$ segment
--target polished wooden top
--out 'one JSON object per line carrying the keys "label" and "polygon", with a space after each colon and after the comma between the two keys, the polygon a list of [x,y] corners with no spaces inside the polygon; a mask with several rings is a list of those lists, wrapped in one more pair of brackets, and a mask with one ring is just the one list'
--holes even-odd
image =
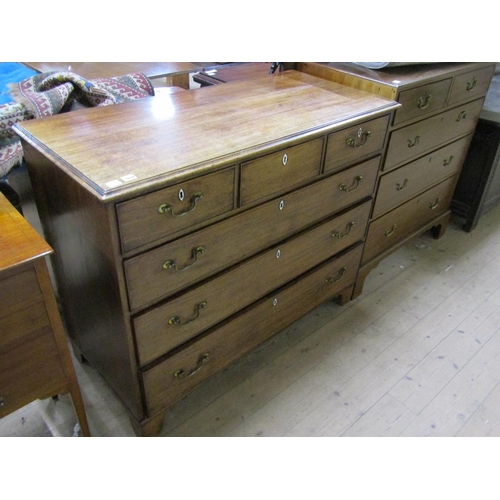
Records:
{"label": "polished wooden top", "polygon": [[87,79],[93,79],[114,77],[121,76],[132,73],[140,72],[153,79],[167,76],[171,76],[198,71],[209,68],[216,67],[220,64],[212,62],[138,62],[24,62],[25,65],[41,73],[56,71],[71,71]]}
{"label": "polished wooden top", "polygon": [[52,249],[13,206],[1,192],[0,195],[0,272],[44,255],[51,253]]}
{"label": "polished wooden top", "polygon": [[217,166],[230,165],[251,154],[257,154],[271,147],[286,146],[300,135],[306,137],[314,133],[332,130],[363,116],[376,116],[395,108],[398,104],[357,90],[295,71],[288,71],[246,81],[240,81],[161,96],[113,106],[93,108],[20,123],[13,127],[20,136],[42,152],[83,186],[102,199],[118,199],[144,188],[156,187],[194,175],[207,172]]}

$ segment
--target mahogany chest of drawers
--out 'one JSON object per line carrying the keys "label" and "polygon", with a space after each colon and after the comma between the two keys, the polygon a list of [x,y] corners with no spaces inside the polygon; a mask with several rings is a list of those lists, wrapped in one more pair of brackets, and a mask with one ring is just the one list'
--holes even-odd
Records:
{"label": "mahogany chest of drawers", "polygon": [[378,180],[373,211],[370,216],[369,229],[353,298],[361,293],[364,280],[369,273],[384,258],[410,239],[430,229],[437,238],[444,233],[451,213],[450,204],[483,104],[495,67],[495,63],[453,63],[413,65],[373,70],[357,65],[337,63],[298,63],[297,68],[302,71],[397,101],[402,105],[396,112],[390,126],[388,145]]}
{"label": "mahogany chest of drawers", "polygon": [[152,436],[160,431],[166,411],[193,388],[324,301],[339,296],[342,303],[350,299],[356,281],[389,123],[398,103],[294,71],[243,82],[236,82],[104,108],[96,108],[29,122],[18,126],[45,236],[57,250],[53,263],[66,319],[75,347],[106,379],[125,404],[137,433]]}

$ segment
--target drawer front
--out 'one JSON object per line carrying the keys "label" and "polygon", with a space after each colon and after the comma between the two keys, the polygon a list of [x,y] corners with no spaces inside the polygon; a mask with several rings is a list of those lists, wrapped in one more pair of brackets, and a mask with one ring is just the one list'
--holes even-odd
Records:
{"label": "drawer front", "polygon": [[134,325],[140,364],[143,365],[162,355],[295,278],[300,274],[316,266],[364,237],[370,209],[371,202],[366,202],[360,206],[246,261],[229,272],[195,288],[157,308],[135,318]]}
{"label": "drawer front", "polygon": [[5,352],[0,353],[0,396],[2,403],[0,407],[0,418],[18,409],[36,399],[49,397],[57,394],[67,385],[57,346],[51,333],[42,335],[24,344]]}
{"label": "drawer front", "polygon": [[344,165],[363,157],[381,150],[384,144],[385,136],[389,121],[389,116],[385,116],[380,118],[363,123],[338,132],[333,133],[328,136],[324,172],[332,172],[339,169]]}
{"label": "drawer front", "polygon": [[366,263],[385,251],[446,211],[450,203],[458,176],[454,176],[392,211],[370,224],[366,241],[362,264]]}
{"label": "drawer front", "polygon": [[37,302],[29,307],[18,311],[14,313],[0,316],[0,353],[19,345],[25,341],[43,333],[51,332],[51,327],[44,302]]}
{"label": "drawer front", "polygon": [[448,105],[450,106],[466,100],[469,100],[484,96],[488,89],[492,75],[493,77],[494,66],[490,66],[482,69],[480,69],[457,76],[454,80],[451,90]]}
{"label": "drawer front", "polygon": [[263,299],[240,315],[217,328],[178,353],[143,373],[143,378],[148,416],[152,416],[175,403],[198,385],[266,340],[321,303],[337,295],[355,281],[362,248],[358,247],[345,255],[339,257],[314,270],[289,286]]}
{"label": "drawer front", "polygon": [[50,324],[42,294],[39,285],[35,269],[30,269],[4,279],[0,280],[0,353],[4,351],[43,331],[50,330]]}
{"label": "drawer front", "polygon": [[484,100],[480,99],[449,110],[441,114],[392,132],[390,136],[386,160],[383,168],[385,172],[405,162],[423,155],[442,145],[454,139],[472,132],[476,125]]}
{"label": "drawer front", "polygon": [[178,232],[200,223],[207,221],[214,217],[231,211],[234,207],[234,187],[235,177],[234,168],[226,170],[188,181],[117,205],[117,215],[123,252],[125,253],[156,241],[172,237]]}
{"label": "drawer front", "polygon": [[396,111],[394,122],[395,125],[410,120],[425,116],[444,109],[452,80],[452,78],[444,80],[401,92],[398,100],[403,106]]}
{"label": "drawer front", "polygon": [[320,174],[323,143],[323,137],[309,142],[288,148],[242,164],[241,169],[241,202],[242,206],[286,189],[312,178]]}
{"label": "drawer front", "polygon": [[378,188],[372,218],[376,218],[408,200],[438,182],[459,172],[466,157],[472,134],[462,139],[433,152],[400,168],[396,169],[381,177]]}
{"label": "drawer front", "polygon": [[316,222],[352,205],[373,194],[380,158],[377,157],[308,186],[189,235],[176,241],[125,261],[125,271],[128,289],[130,307],[133,311],[166,297],[188,285],[192,284],[256,253]]}
{"label": "drawer front", "polygon": [[34,303],[41,301],[43,297],[40,289],[36,272],[34,268],[27,270],[0,280],[0,314],[9,313],[28,307]]}

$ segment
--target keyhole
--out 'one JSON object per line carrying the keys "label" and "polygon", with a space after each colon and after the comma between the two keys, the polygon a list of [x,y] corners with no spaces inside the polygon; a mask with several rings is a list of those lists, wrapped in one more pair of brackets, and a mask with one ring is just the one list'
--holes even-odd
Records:
{"label": "keyhole", "polygon": [[184,193],[183,189],[180,189],[178,193],[179,200],[182,201],[183,201],[185,197],[185,193]]}
{"label": "keyhole", "polygon": [[284,206],[284,200],[281,200],[279,204],[279,209],[280,211],[283,210]]}
{"label": "keyhole", "polygon": [[288,159],[287,154],[284,154],[282,160],[283,165],[284,167],[287,163]]}

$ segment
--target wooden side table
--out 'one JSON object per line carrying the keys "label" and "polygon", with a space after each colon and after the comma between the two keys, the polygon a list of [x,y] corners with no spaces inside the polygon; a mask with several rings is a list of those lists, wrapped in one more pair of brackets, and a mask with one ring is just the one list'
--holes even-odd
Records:
{"label": "wooden side table", "polygon": [[70,392],[83,436],[90,436],[84,405],[49,275],[45,259],[53,250],[44,240],[26,221],[5,197],[0,192],[0,419],[36,399],[42,399]]}
{"label": "wooden side table", "polygon": [[200,84],[203,87],[241,80],[247,80],[264,76],[268,74],[272,63],[262,62],[257,63],[245,63],[241,64],[224,66],[207,71],[206,70],[193,74],[193,81]]}

